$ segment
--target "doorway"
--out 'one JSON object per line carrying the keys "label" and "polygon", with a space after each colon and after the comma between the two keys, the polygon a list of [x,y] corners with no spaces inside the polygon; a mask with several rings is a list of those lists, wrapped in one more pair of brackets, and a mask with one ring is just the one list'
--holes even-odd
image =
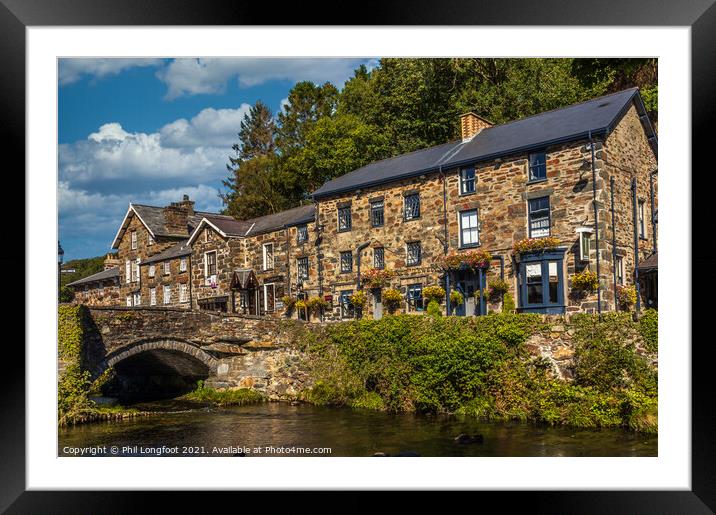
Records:
{"label": "doorway", "polygon": [[487,307],[482,294],[485,288],[485,269],[474,270],[470,269],[460,270],[454,273],[454,289],[460,292],[463,297],[463,302],[455,306],[454,310],[454,314],[458,316],[478,316],[486,314]]}

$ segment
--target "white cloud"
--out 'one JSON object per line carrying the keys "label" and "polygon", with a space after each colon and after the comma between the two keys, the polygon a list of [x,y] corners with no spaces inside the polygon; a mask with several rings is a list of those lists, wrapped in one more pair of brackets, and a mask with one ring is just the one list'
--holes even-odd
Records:
{"label": "white cloud", "polygon": [[222,146],[228,149],[237,141],[241,123],[245,115],[252,107],[244,102],[238,109],[222,109],[206,108],[196,115],[189,121],[183,118],[166,125],[160,129],[161,142],[164,147],[210,146]]}
{"label": "white cloud", "polygon": [[88,75],[94,78],[102,78],[111,75],[115,75],[127,69],[135,67],[158,66],[163,63],[162,59],[144,58],[63,58],[59,60],[58,68],[59,80],[60,85],[66,85],[80,80],[84,75]]}
{"label": "white cloud", "polygon": [[173,99],[184,95],[224,93],[228,81],[235,77],[242,88],[258,85],[270,80],[287,80],[292,81],[309,80],[318,83],[329,81],[340,87],[352,74],[354,69],[367,60],[361,59],[327,58],[180,58],[173,61],[167,66],[157,72],[158,78],[167,84],[168,90],[165,99]]}

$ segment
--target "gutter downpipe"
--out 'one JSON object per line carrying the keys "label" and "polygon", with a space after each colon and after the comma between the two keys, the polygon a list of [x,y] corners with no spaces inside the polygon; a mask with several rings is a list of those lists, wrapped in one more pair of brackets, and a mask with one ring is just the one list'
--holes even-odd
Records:
{"label": "gutter downpipe", "polygon": [[[317,266],[319,297],[323,297],[324,294],[323,289],[323,269],[321,255],[321,242],[322,240],[320,227],[319,204],[314,198],[315,209],[314,222],[316,238],[315,242]],[[324,308],[321,308],[320,313],[320,321],[324,322]]]}
{"label": "gutter downpipe", "polygon": [[614,194],[614,189],[615,179],[613,174],[610,179],[611,210],[612,232],[612,244],[613,276],[615,308],[616,311],[620,310],[616,299],[617,291],[617,281],[616,256],[617,258],[616,249],[616,232],[615,217]]}
{"label": "gutter downpipe", "polygon": [[[444,255],[448,254],[449,241],[448,240],[447,211],[447,201],[446,178],[443,172],[442,165],[439,165],[439,173],[442,179],[443,187],[443,212],[444,238],[443,247]],[[452,309],[450,301],[450,271],[446,269],[445,276],[446,308],[446,312],[448,316],[452,314]]]}
{"label": "gutter downpipe", "polygon": [[357,290],[361,290],[361,276],[360,272],[361,264],[361,254],[362,250],[366,248],[370,245],[370,240],[358,246],[356,250],[356,254],[357,276]]}
{"label": "gutter downpipe", "polygon": [[594,221],[596,256],[596,272],[598,280],[597,294],[598,300],[597,312],[601,318],[602,305],[601,302],[601,287],[600,264],[599,234],[598,229],[598,212],[596,192],[596,178],[595,157],[594,144],[591,129],[589,133],[590,148],[591,154],[592,182],[593,198]]}
{"label": "gutter downpipe", "polygon": [[639,263],[638,244],[638,230],[637,199],[636,195],[637,191],[637,187],[636,178],[632,178],[631,188],[632,192],[633,216],[633,234],[634,256],[634,273],[635,287],[637,295],[636,304],[636,312],[640,313],[640,290],[638,268]]}
{"label": "gutter downpipe", "polygon": [[653,253],[657,253],[657,246],[656,229],[657,223],[654,208],[655,207],[654,202],[655,201],[654,194],[654,177],[658,172],[658,168],[650,172],[650,201],[651,217],[652,225]]}

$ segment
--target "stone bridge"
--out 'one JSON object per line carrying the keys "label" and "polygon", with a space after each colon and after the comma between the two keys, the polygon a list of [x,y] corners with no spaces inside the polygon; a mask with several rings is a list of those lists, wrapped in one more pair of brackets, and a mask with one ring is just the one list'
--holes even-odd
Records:
{"label": "stone bridge", "polygon": [[174,308],[116,308],[88,307],[90,330],[85,349],[86,362],[96,376],[111,367],[115,372],[115,380],[108,386],[109,394],[123,394],[140,397],[144,394],[151,397],[153,390],[170,396],[187,391],[200,379],[210,386],[221,387],[249,387],[263,392],[273,398],[294,398],[306,379],[299,352],[289,347],[290,332],[285,329],[291,322],[259,317],[251,317]]}

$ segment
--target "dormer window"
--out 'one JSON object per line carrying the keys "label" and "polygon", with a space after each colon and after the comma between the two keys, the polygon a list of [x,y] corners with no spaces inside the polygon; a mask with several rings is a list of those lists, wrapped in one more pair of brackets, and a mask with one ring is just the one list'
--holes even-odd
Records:
{"label": "dormer window", "polygon": [[468,167],[460,170],[460,194],[462,195],[474,193],[476,190],[476,175],[474,167]]}
{"label": "dormer window", "polygon": [[537,181],[546,180],[547,176],[546,171],[546,152],[536,152],[529,154],[529,172],[528,179],[530,182]]}
{"label": "dormer window", "polygon": [[297,241],[298,243],[302,243],[308,241],[308,229],[307,225],[301,225],[297,227]]}

